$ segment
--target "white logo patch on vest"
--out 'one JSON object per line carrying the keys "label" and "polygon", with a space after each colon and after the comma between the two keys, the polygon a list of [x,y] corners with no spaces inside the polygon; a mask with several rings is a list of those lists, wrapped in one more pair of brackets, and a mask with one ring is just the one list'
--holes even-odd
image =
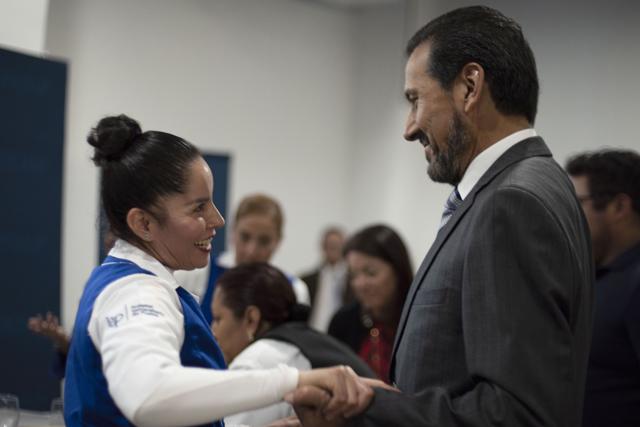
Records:
{"label": "white logo patch on vest", "polygon": [[147,315],[156,317],[160,316],[164,316],[164,314],[156,309],[150,304],[138,304],[131,306],[131,315],[134,316],[143,315]]}
{"label": "white logo patch on vest", "polygon": [[128,320],[131,315],[131,317],[142,316],[150,316],[155,317],[164,316],[163,312],[156,310],[152,304],[138,304],[130,306],[130,308],[125,304],[123,312],[122,312],[107,316],[105,316],[106,323],[109,328],[117,328],[123,320]]}

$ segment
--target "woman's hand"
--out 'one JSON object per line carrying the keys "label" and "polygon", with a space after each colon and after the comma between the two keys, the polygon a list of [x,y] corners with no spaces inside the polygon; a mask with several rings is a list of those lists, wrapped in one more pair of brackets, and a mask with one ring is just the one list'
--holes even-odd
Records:
{"label": "woman's hand", "polygon": [[396,392],[400,392],[400,390],[399,389],[388,384],[381,380],[377,379],[360,377],[359,379],[365,384],[371,387],[378,388],[386,389],[387,390]]}
{"label": "woman's hand", "polygon": [[294,415],[289,417],[277,420],[271,423],[264,427],[301,427],[302,425],[298,417]]}

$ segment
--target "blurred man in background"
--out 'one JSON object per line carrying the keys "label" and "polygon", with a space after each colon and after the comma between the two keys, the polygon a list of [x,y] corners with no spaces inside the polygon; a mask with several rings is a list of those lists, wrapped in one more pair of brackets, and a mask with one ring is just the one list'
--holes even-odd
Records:
{"label": "blurred man in background", "polygon": [[569,160],[566,168],[573,182],[587,219],[591,234],[596,273],[594,329],[587,377],[583,423],[584,427],[625,427],[640,426],[640,155],[634,151],[602,150],[578,155]]}
{"label": "blurred man in background", "polygon": [[302,280],[308,285],[309,289],[312,311],[310,321],[310,326],[319,331],[326,332],[332,317],[338,309],[344,305],[348,293],[347,284],[347,267],[342,252],[345,239],[343,231],[339,227],[332,226],[323,231],[321,243],[322,262],[316,269],[301,276]]}

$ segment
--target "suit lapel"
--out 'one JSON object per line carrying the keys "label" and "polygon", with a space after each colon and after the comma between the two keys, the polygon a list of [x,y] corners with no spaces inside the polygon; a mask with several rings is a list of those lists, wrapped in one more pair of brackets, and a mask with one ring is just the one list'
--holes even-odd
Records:
{"label": "suit lapel", "polygon": [[423,283],[425,277],[441,248],[457,225],[474,203],[477,194],[483,190],[498,175],[509,166],[530,157],[543,156],[551,157],[551,153],[541,137],[532,137],[517,143],[500,156],[481,178],[454,213],[448,222],[438,233],[434,242],[422,262],[416,274],[406,297],[394,342],[392,353],[390,371],[391,376],[393,380],[394,372],[395,358],[399,343],[405,328],[410,309],[416,294]]}

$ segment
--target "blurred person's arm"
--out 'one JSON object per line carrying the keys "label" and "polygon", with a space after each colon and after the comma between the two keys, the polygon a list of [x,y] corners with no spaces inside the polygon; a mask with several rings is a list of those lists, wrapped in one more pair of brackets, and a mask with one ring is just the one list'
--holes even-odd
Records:
{"label": "blurred person's arm", "polygon": [[29,318],[27,326],[29,330],[50,340],[58,351],[66,355],[68,352],[70,338],[66,333],[63,327],[60,325],[59,318],[48,311],[44,317],[40,314]]}

